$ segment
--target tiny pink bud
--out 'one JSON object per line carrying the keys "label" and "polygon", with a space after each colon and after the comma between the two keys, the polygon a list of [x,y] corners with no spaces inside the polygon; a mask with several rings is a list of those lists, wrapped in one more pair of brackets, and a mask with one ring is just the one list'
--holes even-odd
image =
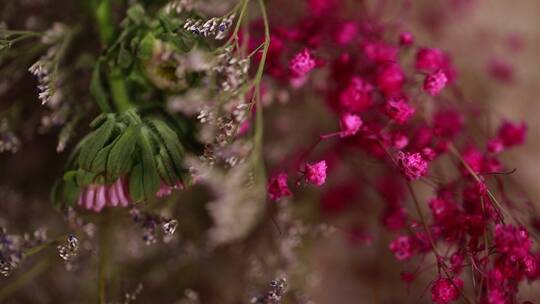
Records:
{"label": "tiny pink bud", "polygon": [[305,76],[312,70],[315,68],[316,64],[314,57],[308,49],[304,49],[304,50],[297,54],[295,56],[289,63],[289,69],[291,73],[294,78],[301,78]]}
{"label": "tiny pink bud", "polygon": [[399,34],[399,41],[400,45],[405,46],[409,46],[413,44],[414,42],[414,38],[413,34],[407,31],[404,31]]}
{"label": "tiny pink bud", "polygon": [[340,118],[340,122],[341,128],[340,137],[346,137],[355,135],[359,130],[363,123],[360,117],[360,116],[354,114],[348,113],[343,113]]}

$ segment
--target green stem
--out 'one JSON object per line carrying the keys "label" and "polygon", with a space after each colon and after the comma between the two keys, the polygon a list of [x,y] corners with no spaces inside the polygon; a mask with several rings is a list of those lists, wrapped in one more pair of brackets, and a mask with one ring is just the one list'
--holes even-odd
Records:
{"label": "green stem", "polygon": [[115,67],[116,68],[112,68],[108,76],[108,80],[110,88],[112,100],[116,107],[119,112],[123,112],[129,110],[135,106],[130,102],[130,98],[128,92],[122,73],[120,69]]}
{"label": "green stem", "polygon": [[[108,81],[111,93],[112,100],[116,107],[117,111],[123,112],[134,107],[130,100],[127,87],[123,77],[121,69],[112,66],[108,76]],[[96,18],[98,23],[101,41],[104,48],[112,44],[115,38],[115,25],[112,17],[111,2],[110,0],[101,0],[96,8]]]}
{"label": "green stem", "polygon": [[[240,14],[238,18],[238,20],[235,26],[233,33],[227,42],[226,45],[228,45],[234,41],[235,43],[238,39],[238,33],[244,17],[244,15],[246,12],[247,7],[249,0],[243,0],[238,4],[240,7]],[[238,7],[239,6],[235,7],[234,11],[238,11]]]}
{"label": "green stem", "polygon": [[265,5],[263,0],[258,1],[260,7],[264,25],[265,39],[260,63],[254,80],[255,88],[256,116],[255,123],[254,146],[255,161],[258,165],[260,171],[259,175],[261,179],[265,179],[266,174],[264,164],[262,153],[263,136],[264,132],[263,113],[261,98],[261,84],[269,47],[270,45],[270,35],[269,24]]}
{"label": "green stem", "polygon": [[112,16],[111,4],[110,0],[100,0],[96,7],[96,18],[98,23],[101,42],[104,47],[108,46],[114,38],[114,26]]}
{"label": "green stem", "polygon": [[55,244],[57,244],[61,242],[67,238],[67,235],[63,235],[61,236],[56,238],[38,246],[32,248],[24,252],[24,257],[27,258],[36,254],[37,254],[42,251]]}

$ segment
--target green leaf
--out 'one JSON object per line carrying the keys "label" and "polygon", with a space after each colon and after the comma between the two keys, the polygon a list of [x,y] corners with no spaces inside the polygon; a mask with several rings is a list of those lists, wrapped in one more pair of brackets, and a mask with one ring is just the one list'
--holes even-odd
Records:
{"label": "green leaf", "polygon": [[55,208],[59,208],[61,203],[62,197],[61,199],[62,192],[61,194],[62,184],[61,180],[56,180],[54,183],[50,193],[50,197],[49,198],[51,202]]}
{"label": "green leaf", "polygon": [[111,136],[115,125],[115,121],[113,117],[109,115],[104,123],[97,129],[92,133],[88,135],[87,134],[88,138],[85,143],[81,148],[81,151],[79,157],[79,166],[87,170],[90,170],[93,161],[97,154],[107,142]]}
{"label": "green leaf", "polygon": [[127,15],[129,19],[130,20],[137,24],[139,24],[145,21],[146,17],[146,13],[142,5],[137,4],[130,7],[127,11]]}
{"label": "green leaf", "polygon": [[129,182],[129,191],[130,195],[134,202],[140,202],[144,201],[145,197],[144,193],[143,174],[142,164],[138,164],[133,167],[133,168],[130,175]]}
{"label": "green leaf", "polygon": [[76,183],[77,179],[77,170],[71,170],[66,172],[65,172],[63,176],[63,181],[66,182],[72,182]]}
{"label": "green leaf", "polygon": [[75,205],[81,190],[75,183],[67,182],[69,183],[64,183],[62,186],[64,202],[66,206],[71,206]]}
{"label": "green leaf", "polygon": [[166,150],[169,157],[176,172],[176,176],[182,176],[186,171],[182,165],[184,153],[184,149],[178,138],[177,134],[165,123],[159,119],[150,119],[149,122],[155,133],[158,137],[160,139],[161,143]]}
{"label": "green leaf", "polygon": [[106,113],[102,113],[92,120],[92,121],[89,126],[91,127],[89,128],[95,129],[102,125],[106,120],[107,119],[107,115]]}
{"label": "green leaf", "polygon": [[103,84],[101,76],[101,64],[104,62],[101,58],[96,64],[93,70],[92,77],[91,75],[90,91],[96,100],[96,101],[102,112],[111,112],[111,108],[108,101],[108,96],[107,91]]}
{"label": "green leaf", "polygon": [[[96,174],[92,172],[87,171],[83,169],[78,169],[77,172],[76,180],[76,184],[80,187],[85,187],[93,183],[94,179],[96,176]],[[69,180],[68,182],[65,183],[69,183]]]}
{"label": "green leaf", "polygon": [[126,129],[114,144],[108,158],[107,163],[107,179],[110,183],[115,180],[119,177],[127,173],[131,167],[133,162],[133,156],[137,142],[136,133],[137,126],[131,126]]}
{"label": "green leaf", "polygon": [[123,43],[122,43],[119,50],[117,59],[118,63],[118,64],[121,68],[126,69],[130,67],[133,61],[133,57],[131,53],[125,48],[125,44]]}
{"label": "green leaf", "polygon": [[161,26],[165,31],[166,32],[172,32],[174,31],[174,27],[171,21],[171,18],[168,16],[164,14],[161,14],[158,16],[158,20]]}
{"label": "green leaf", "polygon": [[100,174],[104,172],[105,172],[106,168],[107,160],[110,154],[110,152],[114,144],[115,143],[111,143],[99,151],[96,156],[92,162],[91,171],[96,174]]}
{"label": "green leaf", "polygon": [[174,167],[174,165],[168,153],[165,148],[160,148],[160,154],[156,158],[157,167],[160,175],[165,182],[169,185],[174,185],[177,181],[181,180],[181,176],[178,176]]}
{"label": "green leaf", "polygon": [[159,38],[165,41],[172,43],[174,47],[178,50],[182,52],[188,52],[194,47],[195,43],[195,41],[190,37],[181,35],[174,33],[165,33],[158,35],[158,39]]}
{"label": "green leaf", "polygon": [[144,61],[148,60],[152,58],[155,40],[155,36],[150,32],[148,32],[141,41],[138,48],[137,55],[138,58]]}
{"label": "green leaf", "polygon": [[138,140],[141,151],[141,157],[143,173],[143,184],[145,197],[148,199],[153,197],[159,188],[161,182],[160,177],[158,173],[156,164],[154,160],[154,148],[153,150],[150,134],[150,130],[143,126],[140,130]]}

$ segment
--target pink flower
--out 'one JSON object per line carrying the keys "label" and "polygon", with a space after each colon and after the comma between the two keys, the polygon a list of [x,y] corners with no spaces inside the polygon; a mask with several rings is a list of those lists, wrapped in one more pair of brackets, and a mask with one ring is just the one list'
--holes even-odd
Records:
{"label": "pink flower", "polygon": [[314,69],[316,65],[316,61],[311,53],[308,49],[304,49],[304,50],[294,56],[294,58],[290,61],[289,65],[289,69],[291,73],[294,78],[301,78],[307,75],[310,71]]}
{"label": "pink flower", "polygon": [[426,147],[422,149],[421,154],[423,158],[429,161],[430,161],[434,160],[437,156],[437,152],[432,148],[428,147]]}
{"label": "pink flower", "polygon": [[488,300],[487,303],[490,304],[507,304],[508,302],[504,292],[498,289],[491,289],[488,291],[487,300]]}
{"label": "pink flower", "polygon": [[340,25],[336,32],[334,34],[334,38],[338,44],[342,45],[346,45],[352,42],[354,39],[358,34],[358,27],[357,23],[353,21],[349,21],[344,23]]}
{"label": "pink flower", "polygon": [[463,127],[463,123],[464,119],[462,114],[455,110],[451,109],[446,109],[437,112],[433,117],[434,129],[435,134],[442,137],[451,139],[452,138],[460,133]]}
{"label": "pink flower", "polygon": [[523,258],[521,262],[522,266],[524,272],[527,277],[533,277],[537,275],[538,271],[538,262],[539,264],[538,257],[537,257],[531,254],[529,254],[524,257]]}
{"label": "pink flower", "polygon": [[287,184],[287,179],[288,177],[286,173],[278,173],[271,178],[268,184],[267,188],[268,194],[271,200],[276,201],[283,197],[289,196],[293,195],[289,188]]}
{"label": "pink flower", "polygon": [[[469,146],[462,152],[462,156],[464,160],[468,165],[474,172],[481,172],[483,168],[484,158],[483,154],[477,148],[473,146]],[[468,174],[468,170],[464,170],[465,173]]]}
{"label": "pink flower", "polygon": [[399,124],[403,124],[413,116],[416,110],[408,104],[403,98],[390,98],[386,103],[384,107],[385,114],[397,123]]}
{"label": "pink flower", "polygon": [[510,147],[523,144],[525,141],[527,130],[527,123],[515,124],[511,122],[507,121],[502,124],[502,125],[499,129],[497,137],[500,139],[505,147]]}
{"label": "pink flower", "polygon": [[[95,212],[100,212],[107,207],[126,207],[133,203],[128,190],[128,179],[125,177],[120,177],[113,184],[109,185],[93,184],[81,190],[79,195],[77,204],[82,207]],[[179,189],[183,189],[182,183],[178,181],[175,185],[170,186],[162,182],[159,189],[154,195],[159,198],[171,195],[173,190]]]}
{"label": "pink flower", "polygon": [[354,114],[348,113],[343,113],[340,118],[340,122],[341,128],[340,137],[346,137],[355,135],[359,130],[363,123],[360,117],[360,116]]}
{"label": "pink flower", "polygon": [[498,224],[495,228],[495,245],[499,252],[509,254],[515,255],[521,257],[527,256],[530,249],[532,243],[529,239],[529,235],[526,229],[521,227],[515,227],[511,225],[504,225]]}
{"label": "pink flower", "polygon": [[397,230],[402,228],[406,226],[407,220],[407,212],[405,208],[399,207],[394,207],[387,210],[386,210],[383,216],[383,224],[390,230]]}
{"label": "pink flower", "polygon": [[183,189],[183,184],[180,182],[178,182],[174,185],[169,185],[163,182],[161,182],[160,187],[156,193],[155,196],[159,198],[160,198],[172,195],[173,190],[182,189]]}
{"label": "pink flower", "polygon": [[495,79],[501,82],[506,83],[511,83],[514,79],[514,71],[513,66],[509,63],[505,61],[497,59],[492,59],[488,65],[488,71],[491,76]]}
{"label": "pink flower", "polygon": [[400,45],[405,46],[409,46],[413,44],[414,42],[414,38],[413,34],[407,31],[404,31],[399,34],[399,41]]}
{"label": "pink flower", "polygon": [[312,14],[316,16],[320,16],[326,14],[336,5],[335,0],[309,0],[308,2],[309,8]]}
{"label": "pink flower", "polygon": [[379,70],[377,76],[377,85],[382,92],[387,96],[395,95],[400,92],[405,79],[403,71],[399,64],[394,64],[387,65]]}
{"label": "pink flower", "polygon": [[414,242],[411,236],[399,236],[391,242],[389,247],[392,252],[393,252],[396,259],[401,261],[409,259],[413,254],[415,250],[414,246]]}
{"label": "pink flower", "polygon": [[367,58],[372,61],[380,63],[384,63],[395,62],[399,51],[397,47],[380,42],[367,42],[363,44],[363,50]]}
{"label": "pink flower", "polygon": [[451,217],[456,209],[456,205],[453,203],[441,198],[435,198],[431,200],[430,200],[428,204],[432,212],[434,220],[437,222],[439,222]]}
{"label": "pink flower", "polygon": [[448,81],[448,79],[446,75],[442,70],[439,70],[427,76],[424,83],[423,88],[428,94],[432,96],[436,96],[443,90],[446,85]]}
{"label": "pink flower", "polygon": [[453,253],[450,258],[450,263],[452,272],[457,273],[459,273],[463,267],[464,257],[463,253],[458,252]]}
{"label": "pink flower", "polygon": [[487,146],[488,151],[494,153],[499,153],[503,151],[504,149],[504,144],[502,140],[500,138],[496,137],[489,140]]}
{"label": "pink flower", "polygon": [[326,162],[327,161],[323,160],[313,164],[308,164],[306,165],[306,169],[305,176],[307,181],[312,184],[318,186],[320,186],[324,184],[326,180],[326,173],[327,167]]}
{"label": "pink flower", "polygon": [[340,93],[339,99],[341,108],[346,112],[358,113],[363,111],[369,107],[372,103],[372,95],[373,87],[368,83],[359,77],[353,77],[350,82],[346,89]]}
{"label": "pink flower", "polygon": [[445,56],[443,52],[439,49],[435,48],[421,48],[417,53],[416,57],[416,61],[415,65],[416,69],[425,71],[432,72],[443,67],[445,60]]}
{"label": "pink flower", "polygon": [[409,138],[404,133],[397,131],[392,134],[392,144],[395,148],[400,149],[402,149],[406,147],[409,143]]}
{"label": "pink flower", "polygon": [[401,172],[403,173],[408,180],[416,180],[423,176],[427,175],[428,165],[427,160],[424,160],[420,153],[415,153],[413,154],[405,152],[399,151],[397,155],[397,162]]}
{"label": "pink flower", "polygon": [[128,181],[124,176],[116,180],[113,184],[109,185],[92,184],[81,190],[78,199],[77,204],[81,207],[96,212],[101,212],[106,207],[114,207],[118,206],[122,207],[126,207],[131,204],[132,201],[129,195],[128,188]]}
{"label": "pink flower", "polygon": [[444,278],[438,278],[433,284],[431,289],[432,297],[433,302],[440,304],[446,304],[456,300],[459,298],[459,289],[463,283],[461,279],[455,278],[452,280]]}

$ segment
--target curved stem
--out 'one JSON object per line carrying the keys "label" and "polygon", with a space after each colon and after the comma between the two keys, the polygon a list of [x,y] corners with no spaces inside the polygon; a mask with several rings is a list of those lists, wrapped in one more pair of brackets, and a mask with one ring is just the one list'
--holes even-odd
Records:
{"label": "curved stem", "polygon": [[39,253],[40,252],[46,249],[55,244],[59,243],[63,240],[67,238],[67,235],[63,235],[56,238],[38,246],[31,248],[28,250],[24,252],[24,257],[29,257]]}
{"label": "curved stem", "polygon": [[261,58],[254,81],[255,87],[255,91],[254,96],[256,104],[256,117],[255,124],[254,145],[255,161],[258,165],[260,172],[260,178],[264,180],[266,175],[262,153],[262,148],[264,128],[263,121],[263,106],[261,100],[261,83],[270,44],[270,35],[269,24],[265,5],[263,0],[258,0],[260,7],[264,25],[265,40]]}

